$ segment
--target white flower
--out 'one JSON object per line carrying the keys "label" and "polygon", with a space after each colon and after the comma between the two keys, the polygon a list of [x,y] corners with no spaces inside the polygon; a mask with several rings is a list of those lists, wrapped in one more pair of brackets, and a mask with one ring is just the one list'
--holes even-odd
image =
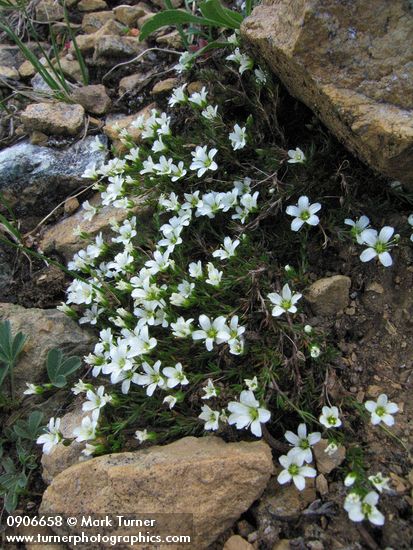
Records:
{"label": "white flower", "polygon": [[327,455],[331,457],[336,453],[338,449],[338,445],[336,443],[332,442],[328,444],[324,451]]}
{"label": "white flower", "polygon": [[216,162],[213,160],[218,150],[213,148],[208,153],[206,144],[204,147],[198,146],[196,147],[195,151],[191,152],[193,160],[190,166],[190,170],[197,170],[197,175],[199,178],[203,176],[207,170],[217,170],[218,166]]}
{"label": "white flower", "polygon": [[218,106],[216,105],[217,106],[208,105],[201,113],[202,116],[206,119],[211,121],[218,117]]}
{"label": "white flower", "polygon": [[82,204],[82,208],[84,211],[83,215],[83,219],[89,221],[93,219],[93,218],[96,214],[98,210],[97,207],[94,206],[89,203],[89,201],[84,201]]}
{"label": "white flower", "polygon": [[178,64],[175,65],[174,68],[177,73],[180,74],[191,69],[194,63],[195,57],[190,53],[186,51],[184,52],[183,52],[179,58]]}
{"label": "white flower", "polygon": [[301,149],[297,147],[295,150],[289,150],[288,153],[289,158],[288,163],[304,163],[306,159],[305,155]]}
{"label": "white flower", "polygon": [[344,481],[344,485],[347,487],[351,487],[355,482],[357,479],[357,475],[355,472],[352,472],[348,473]]}
{"label": "white flower", "polygon": [[150,439],[150,435],[148,433],[146,429],[142,431],[138,430],[135,433],[135,438],[141,443],[149,439]]}
{"label": "white flower", "polygon": [[389,484],[390,478],[388,477],[384,477],[380,472],[375,475],[369,476],[369,480],[373,485],[380,493],[384,490],[390,490]]}
{"label": "white flower", "polygon": [[90,411],[99,410],[112,400],[112,397],[109,395],[104,393],[105,391],[104,386],[100,386],[97,390],[96,393],[88,388],[86,395],[87,399],[88,400],[83,403],[82,408],[83,411]]}
{"label": "white flower", "polygon": [[97,446],[94,445],[86,442],[85,447],[81,452],[84,456],[88,457],[93,455],[96,451],[97,450]]}
{"label": "white flower", "polygon": [[229,135],[229,139],[231,142],[232,147],[234,150],[238,150],[244,148],[246,144],[246,127],[241,128],[238,124],[235,124],[234,127],[233,131]]}
{"label": "white flower", "polygon": [[126,157],[125,158],[132,161],[133,162],[135,162],[139,160],[140,148],[138,147],[132,147],[134,148],[130,149],[128,154],[124,156]]}
{"label": "white flower", "polygon": [[222,260],[224,260],[234,256],[235,254],[235,250],[240,243],[239,239],[233,240],[229,237],[225,237],[224,240],[223,247],[213,252],[212,256],[220,258]]}
{"label": "white flower", "polygon": [[286,312],[296,313],[297,309],[295,305],[300,299],[303,295],[300,293],[295,293],[293,294],[288,284],[284,284],[281,294],[277,293],[270,293],[268,296],[271,302],[275,306],[272,311],[272,316],[276,317],[281,315]]}
{"label": "white flower", "polygon": [[322,409],[322,413],[319,418],[319,422],[327,428],[334,428],[341,427],[342,423],[339,417],[339,409],[335,406],[331,407],[325,406]]}
{"label": "white flower", "polygon": [[185,83],[185,84],[181,86],[174,89],[173,88],[172,94],[168,101],[169,106],[173,107],[178,104],[182,104],[186,103],[188,99],[185,93],[185,89],[187,85],[187,83]]}
{"label": "white flower", "polygon": [[372,524],[380,526],[384,524],[385,519],[382,513],[376,507],[380,496],[375,491],[371,491],[362,499],[355,493],[351,493],[345,498],[344,508],[348,513],[350,519],[355,522],[360,522],[367,518]]}
{"label": "white flower", "polygon": [[203,274],[202,262],[200,260],[197,262],[191,262],[188,267],[188,269],[189,275],[193,278],[198,279],[202,278]]}
{"label": "white flower", "polygon": [[317,358],[320,356],[321,352],[320,347],[316,344],[311,344],[310,347],[310,356],[313,358]]}
{"label": "white flower", "polygon": [[305,480],[306,476],[311,478],[316,477],[317,473],[315,469],[308,466],[303,466],[303,459],[301,456],[294,454],[290,451],[287,455],[283,455],[279,457],[279,462],[284,468],[277,477],[277,481],[281,484],[289,483],[292,480],[299,491],[304,490],[306,484]]}
{"label": "white flower", "polygon": [[175,367],[168,367],[164,368],[162,372],[167,378],[166,384],[168,388],[173,388],[179,385],[185,385],[190,384],[184,373],[183,368],[181,363],[176,363]]}
{"label": "white flower", "polygon": [[214,218],[216,213],[224,209],[224,205],[222,201],[223,197],[223,193],[210,192],[203,195],[201,200],[197,207],[195,214],[196,217],[205,216],[209,217],[210,219]]}
{"label": "white flower", "polygon": [[266,84],[267,80],[267,76],[265,72],[260,68],[262,67],[258,67],[258,68],[254,70],[255,78],[257,83],[261,85],[262,85]]}
{"label": "white flower", "polygon": [[164,388],[165,386],[165,380],[160,373],[161,362],[158,360],[152,367],[146,362],[142,362],[142,367],[145,373],[146,374],[137,374],[137,384],[147,387],[146,393],[150,398],[157,387]]}
{"label": "white flower", "polygon": [[344,224],[351,226],[351,234],[356,240],[358,244],[365,244],[361,236],[362,232],[369,227],[370,221],[368,217],[363,215],[358,220],[354,221],[348,218],[344,220]]}
{"label": "white flower", "polygon": [[52,450],[63,438],[62,434],[60,432],[60,424],[61,420],[58,418],[54,419],[53,417],[49,420],[46,433],[39,436],[36,441],[39,444],[44,446],[42,450],[44,454],[50,454]]}
{"label": "white flower", "polygon": [[226,59],[230,61],[234,61],[235,63],[239,64],[239,73],[242,74],[247,70],[249,70],[253,68],[253,60],[245,54],[241,53],[239,48],[234,49],[234,53],[226,57]]}
{"label": "white flower", "polygon": [[380,233],[373,229],[365,229],[361,234],[361,238],[364,244],[368,245],[368,248],[363,251],[360,256],[360,260],[363,262],[367,262],[377,257],[383,266],[388,267],[392,265],[393,261],[389,251],[391,247],[391,240],[394,232],[394,228],[386,226],[381,229]]}
{"label": "white flower", "polygon": [[194,92],[189,98],[189,102],[190,102],[202,108],[206,107],[207,103],[207,95],[208,93],[205,87],[203,87],[200,92]]}
{"label": "white flower", "polygon": [[211,262],[207,262],[207,268],[208,276],[205,282],[213,286],[219,286],[220,283],[222,278],[223,272],[218,270]]}
{"label": "white flower", "polygon": [[183,161],[179,161],[177,165],[173,164],[172,163],[171,172],[171,180],[172,182],[176,182],[187,174],[187,170],[185,169]]}
{"label": "white flower", "polygon": [[297,435],[290,431],[287,431],[284,435],[288,442],[293,445],[293,449],[289,453],[297,456],[304,462],[308,463],[312,462],[312,454],[311,447],[317,443],[321,438],[321,433],[317,432],[314,432],[307,435],[307,428],[305,424],[301,423],[298,427]]}
{"label": "white flower", "polygon": [[175,337],[182,338],[189,336],[192,332],[192,324],[193,318],[185,320],[183,317],[179,317],[175,322],[170,324],[172,331],[172,333]]}
{"label": "white flower", "polygon": [[251,432],[257,437],[261,437],[262,435],[261,423],[265,423],[269,421],[271,414],[268,410],[260,406],[260,403],[256,399],[252,391],[248,390],[243,390],[240,395],[240,401],[238,402],[233,401],[229,403],[227,408],[231,413],[228,419],[228,423],[231,425],[236,424],[237,429],[250,428]]}
{"label": "white flower", "polygon": [[258,388],[258,381],[256,376],[255,376],[251,379],[244,379],[244,382],[249,390],[254,391],[256,391]]}
{"label": "white flower", "polygon": [[207,385],[202,388],[205,393],[206,394],[200,398],[206,400],[217,396],[217,392],[215,387],[211,379],[208,379],[207,384]]}
{"label": "white flower", "polygon": [[95,136],[95,138],[90,147],[90,151],[92,152],[101,151],[106,151],[106,144],[101,141],[99,136]]}
{"label": "white flower", "polygon": [[22,393],[25,395],[38,395],[42,393],[44,391],[42,387],[31,383],[28,383],[26,382],[27,389]]}
{"label": "white flower", "polygon": [[205,421],[204,430],[211,430],[215,431],[218,429],[219,425],[220,413],[211,409],[208,405],[203,405],[201,409],[202,411],[198,418]]}
{"label": "white flower", "polygon": [[171,409],[176,405],[177,400],[174,396],[170,395],[169,395],[164,398],[163,403],[168,405],[170,410]]}
{"label": "white flower", "polygon": [[304,332],[307,334],[312,334],[313,330],[312,326],[307,324],[307,325],[304,326]]}
{"label": "white flower", "polygon": [[227,339],[227,332],[225,331],[226,325],[226,321],[225,317],[221,316],[218,317],[212,321],[208,316],[203,314],[199,316],[199,324],[201,328],[200,330],[196,330],[192,332],[192,336],[193,340],[204,340],[207,351],[212,351],[214,343],[224,343]]}
{"label": "white flower", "polygon": [[159,136],[159,138],[153,142],[151,149],[154,153],[157,153],[164,152],[168,149],[167,145],[163,142],[162,137],[163,136]]}
{"label": "white flower", "polygon": [[319,203],[310,204],[309,200],[307,196],[301,196],[298,200],[296,207],[291,205],[287,207],[286,212],[289,216],[294,216],[294,219],[291,224],[291,229],[298,232],[305,222],[306,223],[312,226],[316,226],[319,222],[319,217],[315,215],[321,208],[321,204]]}
{"label": "white flower", "polygon": [[388,398],[386,394],[380,394],[376,402],[370,400],[365,403],[365,407],[371,414],[371,423],[376,426],[382,422],[388,426],[394,425],[394,419],[392,415],[398,412],[399,408],[397,404],[392,402],[388,402]]}
{"label": "white flower", "polygon": [[87,416],[82,419],[81,426],[77,427],[73,429],[73,434],[75,437],[77,442],[81,442],[96,439],[97,418],[95,417],[91,418]]}

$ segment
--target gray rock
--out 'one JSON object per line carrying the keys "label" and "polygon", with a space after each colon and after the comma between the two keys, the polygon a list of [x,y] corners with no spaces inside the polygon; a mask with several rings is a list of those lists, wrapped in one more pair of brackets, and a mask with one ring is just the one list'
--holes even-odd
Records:
{"label": "gray rock", "polygon": [[22,352],[14,369],[16,390],[17,394],[22,393],[26,386],[26,382],[33,383],[46,382],[46,371],[45,362],[48,352],[53,348],[60,348],[66,354],[83,356],[91,350],[96,339],[93,333],[80,327],[77,323],[59,311],[54,309],[25,308],[14,304],[0,303],[0,320],[9,320],[14,334],[20,331],[26,335],[27,339]]}
{"label": "gray rock", "polygon": [[[88,136],[85,140],[77,142],[64,149],[53,149],[48,147],[33,145],[28,141],[21,142],[0,152],[0,190],[11,205],[19,213],[24,213],[33,208],[39,213],[50,209],[50,204],[55,204],[74,190],[89,182],[81,177],[87,167],[93,163],[101,164],[105,160],[107,153],[100,151],[91,152],[90,147],[95,138]],[[102,136],[100,140],[106,144],[107,138]]]}

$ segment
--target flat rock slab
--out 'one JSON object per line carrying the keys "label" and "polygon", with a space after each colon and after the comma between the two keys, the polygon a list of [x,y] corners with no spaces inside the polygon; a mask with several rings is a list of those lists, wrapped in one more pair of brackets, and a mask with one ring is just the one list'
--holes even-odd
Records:
{"label": "flat rock slab", "polygon": [[16,391],[21,393],[26,387],[26,383],[37,383],[46,382],[46,369],[45,362],[48,352],[53,348],[60,348],[66,355],[77,355],[81,357],[90,351],[96,340],[95,335],[90,331],[81,327],[74,321],[58,310],[50,309],[25,308],[14,304],[0,303],[0,321],[9,320],[11,324],[12,333],[22,332],[28,337],[14,370],[15,376]]}
{"label": "flat rock slab", "polygon": [[[40,513],[45,514],[58,512],[62,514],[130,514],[136,517],[153,514],[192,514],[194,539],[191,548],[198,550],[204,549],[237,520],[264,491],[273,468],[270,447],[263,441],[251,442],[227,443],[216,437],[188,437],[165,446],[157,446],[141,451],[107,455],[74,465],[55,477],[43,496]],[[181,518],[177,515],[175,522],[169,518],[170,533],[182,533]],[[83,529],[79,526],[74,528],[62,527],[61,533],[77,534]],[[111,535],[120,530],[111,528]],[[149,547],[137,545],[139,549]]]}
{"label": "flat rock slab", "polygon": [[370,166],[388,176],[399,180],[413,187],[413,98],[411,83],[413,79],[413,50],[411,46],[413,31],[413,17],[407,0],[376,0],[374,4],[360,0],[345,2],[341,0],[264,0],[242,24],[241,33],[246,41],[257,49],[293,95],[309,106],[341,141]]}
{"label": "flat rock slab", "polygon": [[[87,167],[94,163],[100,164],[104,162],[107,156],[105,151],[90,151],[94,138],[91,136],[66,148],[58,149],[30,144],[28,140],[7,148],[0,152],[0,190],[16,212],[24,214],[35,208],[37,213],[48,211],[60,200],[78,188],[88,185],[89,181],[81,177]],[[106,143],[106,139],[103,135],[101,139],[102,143]]]}

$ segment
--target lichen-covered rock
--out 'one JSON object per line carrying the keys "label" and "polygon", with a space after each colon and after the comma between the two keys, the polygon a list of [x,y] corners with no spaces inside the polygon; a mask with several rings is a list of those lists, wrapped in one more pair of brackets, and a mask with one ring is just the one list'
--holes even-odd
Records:
{"label": "lichen-covered rock", "polygon": [[[62,197],[67,196],[74,190],[89,183],[81,176],[91,163],[103,164],[108,152],[90,150],[94,138],[90,136],[85,139],[74,144],[64,149],[55,149],[48,147],[33,145],[27,140],[7,148],[0,152],[0,190],[15,210],[19,213],[25,213],[34,208],[39,213],[50,210],[50,204],[57,204]],[[101,135],[102,144],[107,140]]]}
{"label": "lichen-covered rock", "polygon": [[21,119],[26,129],[30,131],[37,130],[49,135],[68,136],[73,136],[77,134],[83,126],[84,120],[84,109],[81,105],[51,102],[49,103],[37,103],[28,105],[25,110],[21,113]]}
{"label": "lichen-covered rock", "polygon": [[109,21],[114,19],[112,11],[102,11],[90,13],[85,14],[82,21],[82,27],[83,31],[87,34],[93,33],[97,31],[102,27]]}
{"label": "lichen-covered rock", "polygon": [[410,45],[413,32],[413,19],[408,0],[376,0],[373,4],[360,0],[345,2],[341,0],[264,0],[241,25],[242,38],[257,49],[293,95],[308,105],[335,134],[356,154],[376,170],[413,186],[413,95],[410,90],[413,77],[413,50]]}
{"label": "lichen-covered rock", "polygon": [[148,13],[148,9],[146,5],[140,2],[139,4],[131,6],[126,5],[122,5],[116,6],[113,10],[114,15],[117,20],[125,25],[129,27],[133,27],[137,25],[137,20]]}
{"label": "lichen-covered rock", "polygon": [[36,6],[36,22],[41,23],[48,23],[61,20],[64,18],[64,11],[63,7],[60,3],[55,0],[40,0]]}
{"label": "lichen-covered rock", "polygon": [[[111,232],[110,225],[111,221],[121,224],[128,215],[128,210],[111,206],[105,206],[90,220],[84,218],[85,211],[81,209],[73,215],[63,219],[56,224],[46,228],[38,247],[45,253],[56,251],[62,255],[67,261],[71,259],[75,252],[85,247],[85,241],[78,235],[77,228],[93,237],[102,232],[103,236],[107,236]],[[150,210],[145,208],[140,200],[136,197],[134,212],[139,214],[139,218],[147,216]],[[101,206],[100,194],[96,194],[89,202],[92,206]]]}
{"label": "lichen-covered rock", "polygon": [[351,284],[351,280],[348,276],[337,275],[329,277],[323,278],[316,281],[310,286],[306,294],[306,300],[310,303],[311,307],[315,314],[322,315],[333,315],[342,311],[347,307],[349,299],[349,291]]}
{"label": "lichen-covered rock", "polygon": [[107,8],[107,3],[103,0],[80,0],[80,1],[77,5],[77,9],[82,12],[89,12],[101,10],[106,10]]}
{"label": "lichen-covered rock", "polygon": [[[156,446],[146,450],[102,456],[73,466],[56,476],[44,494],[40,513],[45,514],[59,513],[72,515],[93,512],[97,514],[129,514],[140,515],[170,512],[177,514],[193,514],[193,548],[204,549],[237,520],[262,493],[272,472],[272,460],[270,448],[264,441],[251,442],[227,443],[216,437],[193,438],[188,437],[165,446]],[[180,525],[171,523],[170,532],[181,532]],[[77,533],[78,527],[70,530],[71,535]],[[115,529],[110,534],[114,534],[119,531]]]}
{"label": "lichen-covered rock", "polygon": [[90,351],[95,341],[95,337],[93,333],[81,327],[75,322],[58,310],[50,309],[25,308],[18,305],[6,303],[0,303],[0,320],[10,320],[13,333],[21,331],[28,337],[14,370],[16,388],[17,392],[22,392],[26,387],[26,382],[35,383],[46,382],[46,371],[45,362],[48,352],[53,348],[60,348],[65,354],[82,356]]}
{"label": "lichen-covered rock", "polygon": [[13,67],[9,67],[4,65],[0,65],[0,78],[7,78],[17,80],[19,79],[19,71]]}
{"label": "lichen-covered rock", "polygon": [[113,64],[115,58],[116,61],[121,61],[136,56],[144,51],[147,47],[145,43],[139,42],[139,39],[135,37],[123,36],[105,35],[100,37],[96,40],[93,61],[99,64]]}

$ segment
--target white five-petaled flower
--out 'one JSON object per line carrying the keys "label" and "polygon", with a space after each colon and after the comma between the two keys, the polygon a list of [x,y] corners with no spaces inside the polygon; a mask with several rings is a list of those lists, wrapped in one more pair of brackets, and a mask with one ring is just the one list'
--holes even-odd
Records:
{"label": "white five-petaled flower", "polygon": [[141,443],[145,441],[150,439],[150,435],[148,433],[146,429],[142,430],[137,430],[135,433],[135,438]]}
{"label": "white five-petaled flower", "polygon": [[87,401],[83,402],[82,409],[84,411],[98,411],[113,399],[111,396],[105,393],[105,389],[103,385],[98,388],[96,392],[90,389],[88,389],[86,393]]}
{"label": "white five-petaled flower", "polygon": [[380,472],[375,475],[369,476],[368,478],[369,480],[373,485],[380,493],[384,490],[390,490],[390,488],[389,484],[390,478],[388,477],[383,476],[381,472]]}
{"label": "white five-petaled flower", "polygon": [[60,432],[60,424],[61,420],[59,418],[55,418],[51,417],[48,423],[47,431],[43,434],[38,437],[36,441],[38,444],[43,445],[43,454],[50,454],[51,450],[64,438]]}
{"label": "white five-petaled flower", "polygon": [[348,514],[350,519],[355,522],[360,522],[367,518],[372,524],[380,526],[384,524],[385,519],[382,513],[376,507],[379,499],[379,495],[376,492],[372,491],[362,498],[357,494],[353,492],[348,495],[345,500],[344,507]]}
{"label": "white five-petaled flower", "polygon": [[178,104],[182,104],[186,103],[188,99],[185,93],[185,89],[187,85],[187,83],[186,83],[181,86],[174,89],[173,88],[172,94],[168,101],[169,106],[173,107],[174,106]]}
{"label": "white five-petaled flower", "polygon": [[322,409],[322,413],[319,419],[320,423],[327,428],[336,428],[341,426],[342,422],[339,417],[339,409],[335,406],[329,407],[325,405]]}
{"label": "white five-petaled flower", "polygon": [[152,367],[146,362],[141,363],[145,374],[137,374],[137,384],[139,385],[146,386],[146,392],[149,397],[151,397],[157,387],[164,388],[166,384],[164,379],[160,372],[161,363],[162,362],[158,360]]}
{"label": "white five-petaled flower", "polygon": [[229,134],[229,139],[231,142],[232,147],[234,150],[238,150],[244,148],[246,144],[246,127],[242,127],[242,128],[237,124],[235,124],[233,130],[234,131]]}
{"label": "white five-petaled flower", "polygon": [[290,163],[304,163],[306,159],[304,152],[299,148],[298,147],[294,150],[288,150],[288,156],[289,158],[287,162]]}
{"label": "white five-petaled flower", "polygon": [[305,223],[312,226],[316,226],[319,222],[319,218],[316,214],[321,208],[321,204],[319,203],[310,204],[309,198],[306,196],[301,196],[298,200],[298,202],[296,206],[291,205],[287,207],[286,212],[289,216],[294,216],[294,219],[291,223],[291,229],[298,232]]}
{"label": "white five-petaled flower", "polygon": [[170,324],[172,331],[173,335],[178,338],[184,338],[190,335],[192,331],[192,324],[193,318],[185,320],[183,317],[179,317],[175,322]]}
{"label": "white five-petaled flower", "polygon": [[256,391],[258,388],[258,383],[257,376],[255,376],[251,379],[244,379],[244,382],[249,390],[254,391]]}
{"label": "white five-petaled flower", "polygon": [[205,87],[203,87],[200,92],[194,92],[189,98],[189,102],[202,108],[206,107],[207,103],[207,95],[208,93]]}
{"label": "white five-petaled flower", "polygon": [[174,67],[175,71],[179,74],[180,74],[191,69],[193,65],[195,60],[195,56],[189,52],[185,50],[181,55],[178,62]]}
{"label": "white five-petaled flower", "polygon": [[208,105],[201,113],[202,116],[206,119],[212,121],[218,116],[218,106],[216,105],[217,106]]}
{"label": "white five-petaled flower", "polygon": [[307,435],[307,428],[305,423],[299,424],[297,434],[295,434],[291,431],[287,431],[284,435],[288,442],[294,446],[289,453],[297,456],[301,459],[302,458],[303,462],[310,463],[312,460],[312,454],[311,447],[317,443],[321,438],[321,433],[317,432],[314,432]]}
{"label": "white five-petaled flower", "polygon": [[238,246],[240,244],[240,240],[238,239],[233,240],[229,237],[225,237],[224,242],[222,248],[219,249],[213,252],[212,256],[217,257],[223,260],[233,257],[235,254],[235,250]]}
{"label": "white five-petaled flower", "polygon": [[89,418],[91,417],[87,416],[82,419],[81,426],[77,427],[73,429],[73,434],[75,437],[77,442],[80,442],[92,440],[96,438],[97,419],[95,417]]}
{"label": "white five-petaled flower", "polygon": [[207,268],[208,276],[205,280],[206,283],[212,286],[219,286],[223,275],[223,271],[220,271],[210,262],[207,263]]}
{"label": "white five-petaled flower", "polygon": [[305,479],[307,477],[314,478],[317,474],[315,469],[311,467],[303,465],[304,460],[302,456],[294,454],[290,451],[287,455],[283,455],[279,457],[279,462],[284,468],[277,477],[277,481],[281,484],[289,483],[292,480],[299,491],[304,490],[306,484]]}
{"label": "white five-petaled flower", "polygon": [[190,170],[197,170],[197,177],[202,177],[207,170],[217,170],[218,166],[216,162],[213,160],[218,150],[213,148],[208,153],[206,145],[202,147],[198,145],[195,150],[191,153],[193,160],[190,166]]}
{"label": "white five-petaled flower", "polygon": [[203,405],[201,409],[202,411],[198,418],[205,421],[204,430],[210,430],[215,431],[218,429],[219,425],[220,412],[212,410],[208,405]]}
{"label": "white five-petaled flower", "polygon": [[376,426],[382,422],[388,426],[394,425],[394,419],[392,415],[398,412],[399,408],[397,404],[392,402],[388,402],[388,398],[386,394],[380,394],[376,402],[371,400],[367,401],[365,404],[365,408],[370,412],[371,416],[371,423]]}
{"label": "white five-petaled flower", "polygon": [[281,294],[277,293],[271,293],[267,296],[271,302],[275,306],[272,311],[272,316],[276,317],[281,315],[286,312],[296,313],[297,309],[295,304],[299,301],[302,296],[302,293],[295,293],[293,294],[288,284],[284,284]]}
{"label": "white five-petaled flower", "polygon": [[262,437],[262,432],[261,423],[265,423],[269,421],[271,414],[268,410],[260,406],[259,401],[255,398],[254,393],[250,390],[243,390],[240,395],[240,402],[233,401],[229,403],[227,408],[231,413],[228,419],[228,423],[231,425],[235,424],[238,429],[249,428],[254,435],[258,437]]}
{"label": "white five-petaled flower", "polygon": [[193,340],[204,340],[207,351],[212,351],[214,343],[220,344],[228,340],[228,335],[226,329],[226,320],[224,316],[220,316],[212,321],[208,316],[203,314],[199,316],[199,324],[201,328],[200,330],[196,330],[192,332],[192,336]]}
{"label": "white five-petaled flower", "polygon": [[183,371],[183,367],[181,363],[176,363],[175,367],[168,367],[164,368],[162,372],[167,377],[166,383],[168,388],[173,388],[178,385],[185,385],[189,384],[189,382],[185,375]]}
{"label": "white five-petaled flower", "polygon": [[206,400],[217,396],[217,391],[211,379],[208,379],[207,384],[207,385],[202,388],[204,392],[204,395],[200,398]]}
{"label": "white five-petaled flower", "polygon": [[389,251],[391,247],[391,240],[394,232],[394,228],[386,226],[381,229],[380,233],[373,229],[365,229],[361,234],[361,238],[364,244],[368,245],[368,248],[363,251],[360,256],[360,260],[363,262],[367,262],[377,257],[383,266],[388,267],[392,265],[393,261]]}
{"label": "white five-petaled flower", "polygon": [[355,221],[348,218],[344,220],[344,224],[351,226],[351,231],[350,229],[351,234],[358,244],[364,244],[362,236],[362,232],[369,227],[370,221],[367,216],[364,215]]}

